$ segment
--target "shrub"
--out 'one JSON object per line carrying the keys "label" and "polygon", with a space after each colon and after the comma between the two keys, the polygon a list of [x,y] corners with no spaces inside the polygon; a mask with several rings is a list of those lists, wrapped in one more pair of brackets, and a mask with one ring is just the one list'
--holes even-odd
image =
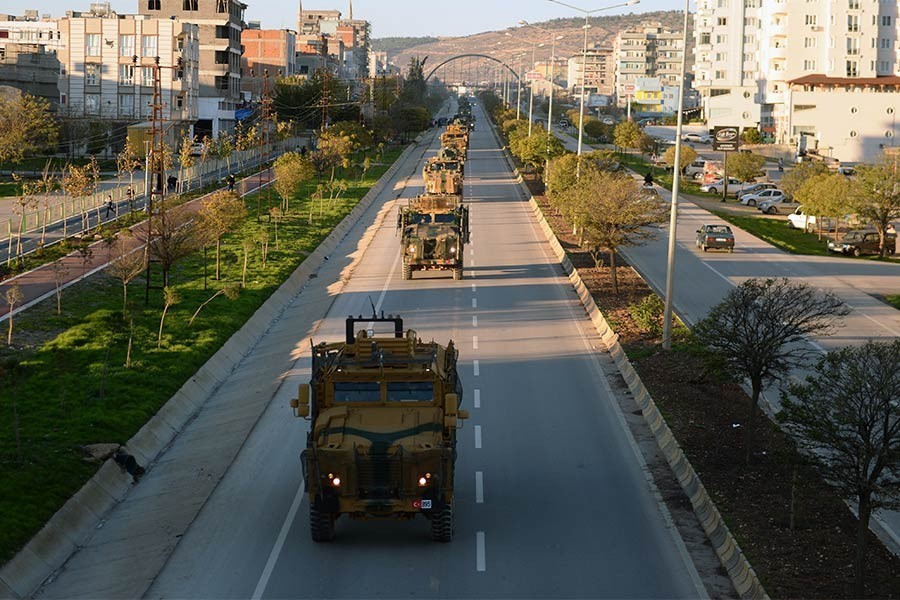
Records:
{"label": "shrub", "polygon": [[645,330],[654,335],[660,334],[662,330],[662,322],[664,310],[664,303],[657,295],[651,293],[638,303],[628,307],[629,312],[636,323],[641,329]]}

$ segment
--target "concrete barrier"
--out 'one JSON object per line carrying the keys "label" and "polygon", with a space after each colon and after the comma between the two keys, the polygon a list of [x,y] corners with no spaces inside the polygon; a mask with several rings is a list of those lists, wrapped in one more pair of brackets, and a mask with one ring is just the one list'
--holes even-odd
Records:
{"label": "concrete barrier", "polygon": [[[349,213],[238,331],[233,334],[222,346],[124,446],[141,466],[150,467],[239,364],[280,317],[287,306],[345,237],[359,218],[371,205],[425,137],[421,136],[414,143],[409,145],[394,163]],[[30,596],[81,547],[85,545],[95,529],[102,523],[103,519],[126,495],[133,479],[112,461],[106,461],[92,478],[62,506],[20,552],[0,569],[0,598],[25,598]]]}
{"label": "concrete barrier", "polygon": [[[553,251],[571,282],[585,309],[640,409],[645,420],[654,435],[660,450],[690,501],[694,511],[728,575],[741,598],[765,600],[769,598],[749,562],[743,553],[665,420],[618,341],[618,337],[603,315],[552,229],[508,154],[504,151],[504,156],[511,170],[515,173],[517,181]],[[499,141],[499,137],[494,129],[494,134]]]}

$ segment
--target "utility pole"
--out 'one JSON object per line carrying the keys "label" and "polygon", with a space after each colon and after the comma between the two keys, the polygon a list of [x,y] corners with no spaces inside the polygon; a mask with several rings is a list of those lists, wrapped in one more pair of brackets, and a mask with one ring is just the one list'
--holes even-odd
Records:
{"label": "utility pole", "polygon": [[257,191],[257,222],[260,222],[261,214],[261,198],[263,187],[263,177],[266,176],[268,182],[268,175],[267,171],[264,167],[268,162],[270,157],[269,152],[269,146],[271,142],[271,127],[272,123],[271,104],[268,69],[264,69],[262,81],[262,87],[260,99],[260,103],[261,117],[260,121],[261,131],[261,143],[259,147],[259,183]]}
{"label": "utility pole", "polygon": [[145,248],[146,258],[146,271],[145,304],[149,304],[152,268],[151,261],[151,247],[154,236],[154,211],[158,210],[163,219],[165,191],[165,152],[162,120],[163,118],[162,93],[160,71],[160,58],[156,57],[153,69],[154,77],[153,99],[152,104],[151,137],[148,169],[150,186],[147,192],[147,243]]}
{"label": "utility pole", "polygon": [[322,116],[321,131],[324,132],[326,128],[328,113],[328,107],[331,101],[330,94],[330,81],[331,73],[326,67],[323,74],[322,108]]}

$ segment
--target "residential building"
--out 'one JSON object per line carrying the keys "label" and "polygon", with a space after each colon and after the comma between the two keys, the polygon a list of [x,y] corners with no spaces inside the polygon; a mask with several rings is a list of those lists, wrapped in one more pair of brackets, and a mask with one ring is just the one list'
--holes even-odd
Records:
{"label": "residential building", "polygon": [[587,94],[595,94],[607,96],[612,96],[615,92],[615,67],[614,52],[612,48],[607,48],[596,44],[584,54],[580,53],[568,59],[568,67],[567,80],[570,94],[573,98],[580,99],[582,94],[582,85]]}
{"label": "residential building", "polygon": [[241,101],[240,89],[241,69],[241,35],[246,4],[236,0],[138,0],[140,14],[159,19],[178,19],[186,23],[197,24],[199,32],[199,117],[196,125],[197,135],[217,136],[220,131],[231,132],[235,125],[235,112]]}
{"label": "residential building", "polygon": [[558,57],[554,60],[539,60],[534,63],[533,71],[539,73],[545,80],[549,81],[552,73],[554,84],[558,85],[564,88],[568,87],[567,80],[569,65],[569,59],[562,57]]}
{"label": "residential building", "polygon": [[242,69],[241,88],[246,98],[258,99],[262,91],[266,72],[271,86],[277,77],[290,77],[296,74],[297,57],[296,50],[296,32],[288,29],[272,30],[263,30],[251,23],[250,28],[244,29],[241,34],[243,53],[241,59]]}
{"label": "residential building", "polygon": [[41,97],[49,102],[55,111],[60,97],[58,86],[60,64],[56,52],[48,50],[45,45],[21,43],[7,43],[0,47],[0,85],[13,87],[33,96]]}
{"label": "residential building", "polygon": [[341,20],[341,12],[338,10],[304,10],[301,1],[298,13],[298,26],[297,31],[298,35],[303,36],[334,35]]}
{"label": "residential building", "polygon": [[[862,143],[863,138],[883,137],[886,131],[880,122],[870,131],[854,128],[856,142],[851,141],[847,122],[840,111],[830,117],[821,112],[837,98],[851,100],[845,94],[879,92],[883,101],[867,98],[864,103],[878,114],[900,103],[895,79],[900,73],[897,51],[898,13],[896,0],[832,0],[828,2],[809,2],[805,0],[773,0],[764,3],[759,0],[699,0],[695,17],[696,67],[695,85],[701,92],[703,110],[710,126],[725,125],[758,128],[775,142],[800,146],[802,137],[813,138],[820,146],[848,148],[857,145],[861,150],[851,152],[856,157],[872,157],[871,147]],[[808,119],[814,112],[823,117],[812,132]],[[830,143],[846,137],[847,144]],[[839,158],[850,161],[845,150]],[[793,96],[802,94],[802,103]]]}
{"label": "residential building", "polygon": [[352,19],[352,4],[350,19],[340,21],[335,36],[342,40],[345,50],[345,56],[342,64],[348,78],[360,80],[367,77],[369,70],[369,56],[371,49],[370,37],[371,33],[371,25],[367,20]]}
{"label": "residential building", "polygon": [[[615,80],[617,103],[623,107],[636,89],[637,79],[656,78],[658,82],[656,91],[661,92],[663,86],[681,86],[680,68],[684,42],[683,32],[669,30],[656,23],[649,23],[633,28],[629,28],[618,33],[615,42]],[[693,57],[688,53],[688,71]],[[688,35],[689,45],[692,37]]]}
{"label": "residential building", "polygon": [[8,44],[26,44],[43,47],[46,52],[55,52],[62,44],[61,35],[57,26],[57,20],[47,16],[39,17],[37,10],[26,10],[22,16],[0,14],[0,56],[2,56],[3,50]]}
{"label": "residential building", "polygon": [[153,18],[142,15],[118,15],[111,11],[83,13],[70,11],[58,24],[63,43],[57,54],[60,63],[59,78],[59,111],[62,117],[115,122],[133,122],[149,119],[152,115],[154,83],[157,72],[161,83],[163,118],[168,121],[181,121],[188,129],[199,116],[199,30],[197,25],[177,19]]}

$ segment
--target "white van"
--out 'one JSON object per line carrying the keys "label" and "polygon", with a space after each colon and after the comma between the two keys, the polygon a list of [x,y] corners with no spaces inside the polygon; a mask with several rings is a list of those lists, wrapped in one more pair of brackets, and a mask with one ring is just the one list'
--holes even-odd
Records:
{"label": "white van", "polygon": [[[814,232],[819,226],[816,216],[804,214],[802,205],[796,208],[793,213],[788,215],[788,223],[791,227],[808,232]],[[823,229],[832,229],[835,225],[835,219],[826,217],[821,220]]]}
{"label": "white van", "polygon": [[705,171],[706,160],[696,160],[689,164],[685,169],[685,175],[690,178],[698,179],[702,176]]}

